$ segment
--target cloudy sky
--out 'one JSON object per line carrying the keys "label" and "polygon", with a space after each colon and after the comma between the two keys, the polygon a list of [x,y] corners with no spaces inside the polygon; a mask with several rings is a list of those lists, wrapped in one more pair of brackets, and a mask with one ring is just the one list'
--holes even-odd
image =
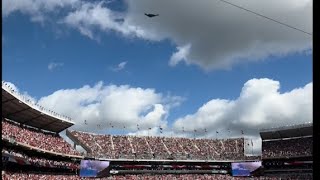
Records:
{"label": "cloudy sky", "polygon": [[[59,113],[72,117],[76,125],[72,129],[102,133],[150,134],[160,135],[159,127],[163,128],[163,135],[173,136],[222,137],[240,137],[242,129],[246,137],[256,144],[254,149],[258,152],[260,141],[258,135],[259,129],[314,121],[312,117],[312,35],[312,0],[254,1],[228,0],[232,3],[293,27],[291,28],[254,14],[221,1],[204,0],[200,2],[195,0],[143,0],[101,1],[71,0],[2,0],[2,15],[3,24],[2,41],[2,50],[3,80],[14,84],[22,93],[30,96],[40,104]],[[154,13],[160,15],[153,18],[146,17],[143,13]]]}

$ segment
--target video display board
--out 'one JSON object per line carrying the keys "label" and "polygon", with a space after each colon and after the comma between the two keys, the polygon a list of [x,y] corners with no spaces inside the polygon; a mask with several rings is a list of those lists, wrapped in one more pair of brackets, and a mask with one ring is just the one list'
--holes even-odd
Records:
{"label": "video display board", "polygon": [[232,163],[232,175],[235,176],[250,176],[252,173],[253,172],[262,166],[262,165],[261,161],[257,161],[255,162],[236,162]]}
{"label": "video display board", "polygon": [[83,177],[104,177],[108,175],[110,170],[109,167],[110,163],[109,161],[105,161],[87,160],[81,160],[80,169],[80,176]]}

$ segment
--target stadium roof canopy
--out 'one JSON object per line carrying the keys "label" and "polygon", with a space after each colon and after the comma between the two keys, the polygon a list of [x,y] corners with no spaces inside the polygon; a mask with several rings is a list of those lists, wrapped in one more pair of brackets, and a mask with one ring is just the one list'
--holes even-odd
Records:
{"label": "stadium roof canopy", "polygon": [[313,134],[313,123],[309,123],[305,124],[289,126],[282,127],[269,129],[260,130],[260,135],[263,141],[264,140],[281,139],[286,138],[290,138],[308,136],[312,136]]}
{"label": "stadium roof canopy", "polygon": [[70,118],[58,114],[52,111],[46,109],[37,104],[34,104],[31,100],[27,99],[23,96],[16,92],[12,89],[6,83],[2,82],[2,117],[15,121],[19,123],[49,131],[58,133],[71,126],[74,125]]}

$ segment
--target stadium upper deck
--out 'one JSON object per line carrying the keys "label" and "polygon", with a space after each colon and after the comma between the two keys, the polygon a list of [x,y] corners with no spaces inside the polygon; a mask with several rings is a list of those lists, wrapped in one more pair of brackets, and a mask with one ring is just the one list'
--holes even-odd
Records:
{"label": "stadium upper deck", "polygon": [[276,128],[264,129],[260,130],[260,135],[263,141],[264,140],[268,140],[279,139],[288,138],[299,137],[308,136],[312,136],[313,132],[313,123],[308,123],[304,124],[296,125],[280,127]]}
{"label": "stadium upper deck", "polygon": [[67,136],[77,144],[82,146],[88,152],[88,156],[91,157],[107,159],[127,159],[170,160],[179,160],[208,161],[245,160],[244,151],[244,138],[224,139],[193,139],[189,138],[144,136],[140,137],[136,136],[118,135],[106,135],[67,130]]}
{"label": "stadium upper deck", "polygon": [[17,92],[11,87],[6,83],[2,81],[2,117],[10,119],[22,124],[49,131],[53,132],[58,133],[75,124],[73,123],[69,117],[61,115],[45,108],[33,102]]}
{"label": "stadium upper deck", "polygon": [[262,140],[262,159],[286,158],[308,157],[312,157],[313,151],[312,152],[313,144],[313,135],[312,137],[313,129],[313,123],[305,124],[275,128],[262,130],[260,133]]}

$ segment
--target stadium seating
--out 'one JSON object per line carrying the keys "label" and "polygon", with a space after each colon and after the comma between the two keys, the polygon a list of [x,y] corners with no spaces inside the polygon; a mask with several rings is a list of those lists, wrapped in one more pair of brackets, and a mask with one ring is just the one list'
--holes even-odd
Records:
{"label": "stadium seating", "polygon": [[132,159],[134,156],[132,149],[130,145],[130,143],[127,136],[113,136],[114,152],[116,160],[117,159],[121,158],[122,159]]}
{"label": "stadium seating", "polygon": [[[184,174],[178,175],[168,174],[163,175],[121,175],[113,176],[102,178],[95,178],[93,179],[108,180],[128,180],[126,179],[135,180],[147,179],[150,180],[167,180],[171,179],[180,180],[204,180],[202,179],[209,180],[243,180],[243,177],[233,177],[229,175],[211,174]],[[27,179],[30,180],[71,180],[89,180],[93,178],[81,178],[77,175],[64,175],[42,174],[33,174],[17,173],[13,173],[7,172],[2,175],[2,179],[5,180]],[[294,180],[312,180],[312,174],[292,174],[294,175],[289,175],[273,176],[275,177],[269,176],[255,177],[249,178],[252,180],[277,180],[281,179]]]}
{"label": "stadium seating", "polygon": [[146,137],[146,139],[154,155],[153,154],[154,159],[165,159],[169,156],[169,152],[163,142],[164,137]]}
{"label": "stadium seating", "polygon": [[8,121],[3,118],[2,119],[2,136],[5,138],[9,139],[13,139],[17,142],[23,143],[37,148],[53,152],[66,154],[73,155],[80,155],[80,153],[73,149],[70,144],[69,144],[62,138],[58,135],[41,131],[42,130],[37,130],[33,128],[22,126],[16,123]]}
{"label": "stadium seating", "polygon": [[147,141],[145,137],[129,136],[128,137],[132,145],[132,148],[135,154],[135,158],[140,159],[152,159],[152,152],[150,146]]}
{"label": "stadium seating", "polygon": [[90,149],[89,155],[93,157],[117,159],[121,158],[124,159],[166,159],[171,158],[183,160],[184,159],[205,160],[209,159],[218,160],[239,160],[244,159],[244,139],[242,138],[214,140],[210,139],[195,139],[171,137],[147,137],[127,136],[123,135],[119,136],[115,135],[101,135],[76,131],[70,131],[73,136]]}
{"label": "stadium seating", "polygon": [[312,147],[313,142],[313,138],[312,137],[309,137],[305,138],[299,138],[284,140],[267,141],[263,141],[262,146],[262,157],[265,158],[272,158],[289,157],[310,156],[312,156],[312,151],[313,145]]}
{"label": "stadium seating", "polygon": [[28,164],[39,167],[49,167],[62,168],[75,169],[79,169],[80,167],[80,165],[79,164],[65,161],[60,161],[52,160],[41,157],[33,156],[29,156],[24,153],[25,152],[14,150],[15,149],[10,149],[6,147],[3,147],[2,152],[3,153],[11,155],[14,157],[16,157],[23,158],[27,164]]}

